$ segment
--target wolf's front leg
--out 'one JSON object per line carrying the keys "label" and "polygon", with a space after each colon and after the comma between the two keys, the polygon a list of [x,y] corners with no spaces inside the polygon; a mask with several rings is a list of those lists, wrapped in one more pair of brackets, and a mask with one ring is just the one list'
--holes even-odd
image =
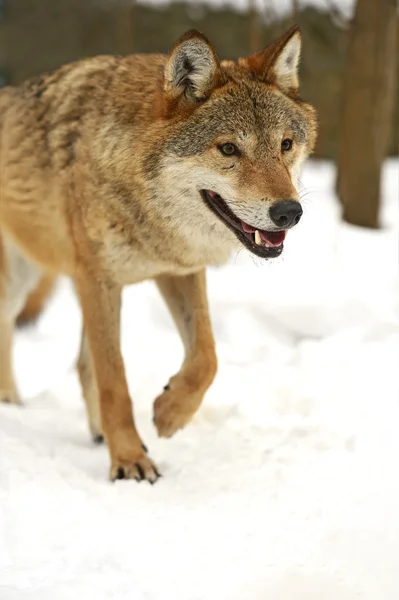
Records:
{"label": "wolf's front leg", "polygon": [[120,317],[121,289],[101,273],[94,274],[88,269],[80,268],[75,281],[83,312],[84,326],[90,351],[96,382],[100,412],[101,430],[108,444],[111,460],[110,479],[132,478],[139,481],[145,479],[152,483],[160,476],[156,466],[147,455],[143,444],[137,432],[134,421],[131,401],[129,396],[120,346]]}
{"label": "wolf's front leg", "polygon": [[187,424],[200,405],[205,393],[211,384],[216,374],[217,364],[215,349],[210,320],[206,292],[205,269],[197,273],[185,276],[163,276],[157,279],[157,284],[169,308],[181,336],[185,349],[185,358],[180,372],[171,378],[163,393],[154,401],[154,422],[160,436],[168,437]]}

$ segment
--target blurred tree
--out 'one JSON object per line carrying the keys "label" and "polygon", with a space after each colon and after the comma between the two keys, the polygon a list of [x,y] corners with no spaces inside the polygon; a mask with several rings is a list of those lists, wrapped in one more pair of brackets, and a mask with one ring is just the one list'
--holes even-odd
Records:
{"label": "blurred tree", "polygon": [[130,0],[124,5],[120,5],[122,6],[117,8],[119,19],[119,49],[120,54],[129,54],[134,52],[134,48],[135,42],[134,38],[135,6],[135,0]]}
{"label": "blurred tree", "polygon": [[292,0],[292,19],[294,23],[299,24],[299,17],[300,13],[299,0]]}
{"label": "blurred tree", "polygon": [[249,0],[249,47],[251,53],[259,51],[261,48],[261,28],[259,11],[257,5],[256,0]]}
{"label": "blurred tree", "polygon": [[397,29],[396,0],[357,0],[354,19],[349,37],[348,54],[342,120],[338,153],[338,169],[337,190],[344,209],[344,219],[353,224],[374,228],[378,227],[381,168],[388,151],[388,145],[392,131],[396,73],[396,47]]}

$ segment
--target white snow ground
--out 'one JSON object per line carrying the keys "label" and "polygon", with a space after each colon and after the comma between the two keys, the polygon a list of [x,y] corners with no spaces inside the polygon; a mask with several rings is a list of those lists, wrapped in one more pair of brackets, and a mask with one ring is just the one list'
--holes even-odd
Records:
{"label": "white snow ground", "polygon": [[79,314],[69,287],[64,284],[37,327],[18,333],[15,351],[18,378],[26,407],[0,406],[0,600],[8,600],[296,600],[397,600],[399,596],[399,480],[398,323],[399,301],[398,268],[398,161],[388,162],[384,174],[383,230],[371,232],[341,224],[333,187],[333,169],[329,163],[310,163],[303,174],[305,216],[297,229],[289,234],[283,259],[265,265],[242,252],[229,265],[209,272],[209,294],[220,363],[218,377],[194,423],[169,441],[157,439],[151,423],[151,401],[179,365],[182,350],[170,320],[151,283],[129,288],[124,298],[123,347],[139,428],[165,476],[154,486],[123,481],[112,484],[107,481],[108,461],[105,447],[93,447],[88,436],[80,393],[73,368],[78,346]]}

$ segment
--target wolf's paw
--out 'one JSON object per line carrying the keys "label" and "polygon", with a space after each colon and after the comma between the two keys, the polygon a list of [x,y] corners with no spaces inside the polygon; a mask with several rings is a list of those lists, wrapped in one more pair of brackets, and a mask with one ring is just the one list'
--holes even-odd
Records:
{"label": "wolf's paw", "polygon": [[134,479],[139,482],[145,480],[152,484],[154,484],[161,475],[156,465],[144,452],[131,460],[117,460],[113,462],[110,472],[110,478],[112,482],[118,479]]}
{"label": "wolf's paw", "polygon": [[94,444],[99,445],[103,443],[104,441],[104,436],[101,429],[100,425],[89,416],[89,426],[92,440]]}
{"label": "wolf's paw", "polygon": [[2,403],[9,404],[22,405],[22,403],[17,392],[14,390],[4,390],[0,389],[0,402]]}
{"label": "wolf's paw", "polygon": [[155,399],[154,406],[153,421],[158,433],[159,437],[170,437],[175,434],[178,430],[184,428],[190,421],[200,402],[190,397],[184,389],[172,389],[168,386],[165,386],[164,391],[160,396]]}

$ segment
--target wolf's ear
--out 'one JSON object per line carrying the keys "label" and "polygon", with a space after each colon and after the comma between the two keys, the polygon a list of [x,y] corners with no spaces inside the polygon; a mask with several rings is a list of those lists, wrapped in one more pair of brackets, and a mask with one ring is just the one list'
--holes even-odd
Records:
{"label": "wolf's ear", "polygon": [[194,103],[206,99],[210,94],[217,82],[220,71],[220,65],[216,54],[206,37],[196,30],[191,30],[181,37],[173,48],[165,68],[164,90],[170,99],[176,99],[184,95],[186,100]]}
{"label": "wolf's ear", "polygon": [[297,95],[299,86],[298,74],[298,70],[301,51],[301,35],[299,27],[295,26],[288,31],[282,37],[262,51],[251,55],[244,62],[251,72],[255,73],[263,79],[268,82],[277,84],[282,91],[290,95]]}

